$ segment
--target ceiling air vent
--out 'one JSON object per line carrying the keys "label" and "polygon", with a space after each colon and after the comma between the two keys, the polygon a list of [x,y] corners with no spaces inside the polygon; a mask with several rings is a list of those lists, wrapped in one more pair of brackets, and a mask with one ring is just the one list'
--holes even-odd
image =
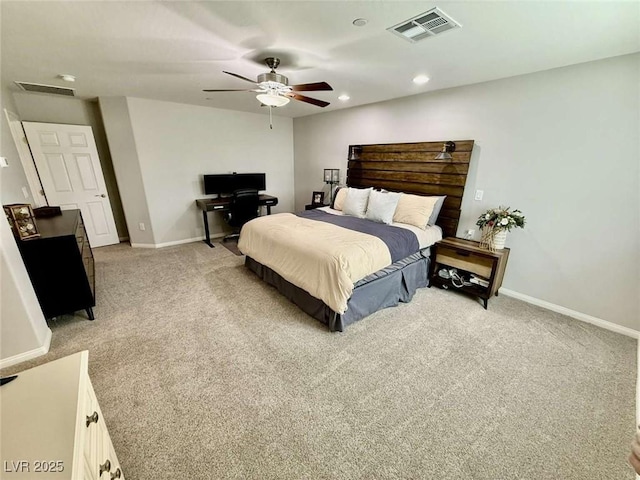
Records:
{"label": "ceiling air vent", "polygon": [[43,93],[56,95],[71,96],[75,96],[75,93],[74,89],[63,87],[47,85],[30,83],[15,81],[16,84],[23,90],[30,92]]}
{"label": "ceiling air vent", "polygon": [[393,33],[413,43],[425,39],[452,29],[461,27],[462,25],[454,20],[438,8],[434,8],[428,11],[387,29]]}

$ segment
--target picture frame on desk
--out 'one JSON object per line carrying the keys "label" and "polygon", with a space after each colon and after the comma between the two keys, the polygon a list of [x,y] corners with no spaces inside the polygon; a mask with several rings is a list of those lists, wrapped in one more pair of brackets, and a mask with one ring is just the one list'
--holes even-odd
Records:
{"label": "picture frame on desk", "polygon": [[324,203],[324,192],[322,191],[313,191],[312,194],[312,200],[311,204],[314,205],[323,205]]}

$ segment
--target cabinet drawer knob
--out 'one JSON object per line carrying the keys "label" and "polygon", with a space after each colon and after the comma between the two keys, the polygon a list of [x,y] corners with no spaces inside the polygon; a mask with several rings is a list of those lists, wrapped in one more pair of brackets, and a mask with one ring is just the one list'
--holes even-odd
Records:
{"label": "cabinet drawer knob", "polygon": [[121,478],[121,471],[119,467],[118,467],[115,472],[111,473],[111,480],[117,479]]}
{"label": "cabinet drawer knob", "polygon": [[97,412],[95,410],[94,413],[90,416],[86,416],[86,426],[89,427],[91,423],[97,423],[99,419],[99,416]]}
{"label": "cabinet drawer knob", "polygon": [[111,468],[111,463],[109,459],[107,459],[103,465],[100,465],[99,470],[99,476],[103,476],[101,475],[105,472],[109,472]]}

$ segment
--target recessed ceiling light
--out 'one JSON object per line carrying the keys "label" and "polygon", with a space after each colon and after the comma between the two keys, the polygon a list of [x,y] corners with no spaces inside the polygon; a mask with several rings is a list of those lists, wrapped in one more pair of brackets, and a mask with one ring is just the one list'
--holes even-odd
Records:
{"label": "recessed ceiling light", "polygon": [[351,23],[355,26],[360,27],[365,26],[368,22],[369,21],[363,18],[359,18],[357,19],[356,19]]}
{"label": "recessed ceiling light", "polygon": [[76,78],[75,76],[68,74],[59,74],[58,77],[63,80],[69,82],[75,82]]}
{"label": "recessed ceiling light", "polygon": [[417,84],[424,84],[428,82],[430,78],[425,75],[419,75],[414,78],[413,77],[413,82]]}
{"label": "recessed ceiling light", "polygon": [[344,94],[341,95],[337,98],[342,101],[346,101],[350,99],[350,97],[348,95]]}

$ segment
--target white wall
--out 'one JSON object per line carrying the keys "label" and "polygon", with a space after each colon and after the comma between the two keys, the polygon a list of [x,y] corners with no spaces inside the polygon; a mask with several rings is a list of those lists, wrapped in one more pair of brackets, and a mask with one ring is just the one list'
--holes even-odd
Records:
{"label": "white wall", "polygon": [[[635,54],[491,82],[429,93],[371,105],[294,119],[296,207],[300,209],[309,199],[312,191],[322,187],[322,169],[332,167],[345,172],[348,144],[472,139],[476,141],[462,207],[458,236],[474,225],[479,214],[488,208],[503,205],[521,209],[527,218],[525,230],[512,230],[506,241],[511,253],[503,286],[508,289],[625,327],[640,330],[640,148],[639,55]],[[479,202],[473,200],[474,189],[484,189],[484,200]]]}
{"label": "white wall", "polygon": [[[273,130],[269,129],[269,117],[265,115],[127,97],[128,110],[153,231],[155,245],[203,238],[204,230],[201,213],[195,205],[195,199],[204,197],[202,181],[202,174],[239,172],[266,172],[267,193],[279,197],[279,204],[272,211],[293,211],[294,182],[293,163],[293,122],[290,118],[273,117]],[[223,232],[226,228],[219,214],[209,213],[211,235]],[[114,158],[114,165],[118,176],[119,163]]]}

